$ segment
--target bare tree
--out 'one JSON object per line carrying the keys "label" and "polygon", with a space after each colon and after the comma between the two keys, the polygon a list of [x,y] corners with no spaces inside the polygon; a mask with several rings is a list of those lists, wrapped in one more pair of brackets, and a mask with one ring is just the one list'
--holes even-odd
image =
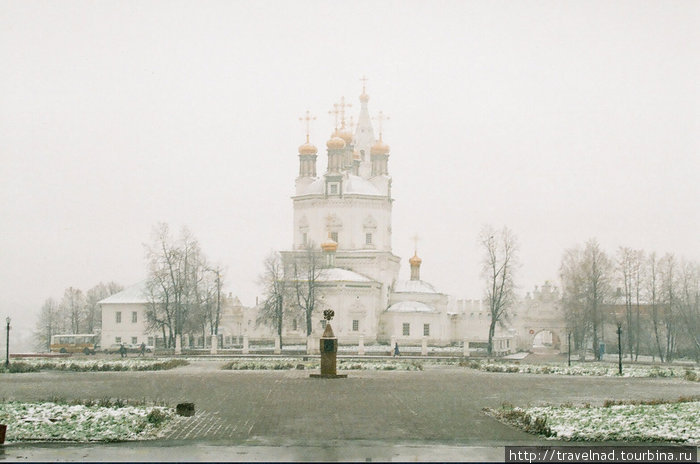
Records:
{"label": "bare tree", "polygon": [[653,329],[655,345],[661,362],[664,362],[664,351],[662,347],[660,334],[661,324],[659,316],[659,269],[658,271],[659,263],[655,253],[651,253],[647,261],[646,271],[647,293],[647,298],[651,307],[651,320]]}
{"label": "bare tree", "polygon": [[622,293],[624,297],[626,332],[626,336],[628,348],[630,355],[638,357],[639,353],[639,339],[641,338],[640,319],[640,277],[643,254],[642,250],[636,250],[626,247],[620,247],[618,250],[617,269],[622,287]]}
{"label": "bare tree", "polygon": [[302,312],[305,318],[306,332],[307,337],[311,336],[313,329],[313,314],[319,294],[319,287],[318,280],[322,270],[322,262],[320,252],[316,250],[312,242],[306,245],[304,254],[295,254],[292,265],[292,278],[294,294],[297,306]]}
{"label": "bare tree", "polygon": [[280,339],[280,344],[282,344],[282,331],[285,312],[285,296],[287,291],[285,283],[285,277],[281,258],[279,252],[272,252],[264,259],[264,270],[259,279],[259,283],[263,288],[263,301],[259,309],[257,324],[262,324],[267,325],[275,331]]}
{"label": "bare tree", "polygon": [[84,326],[85,313],[86,309],[86,302],[82,290],[70,287],[65,290],[65,292],[60,304],[60,308],[64,318],[68,321],[67,327],[70,333],[80,333],[80,329]]}
{"label": "bare tree", "polygon": [[490,313],[490,322],[488,336],[488,356],[492,355],[495,330],[497,324],[502,323],[508,318],[508,312],[514,302],[514,285],[513,276],[517,261],[517,239],[507,227],[497,232],[490,226],[486,226],[481,230],[480,241],[484,255],[482,262],[482,275],[485,280],[486,288],[486,299]]}
{"label": "bare tree", "polygon": [[683,323],[684,328],[693,351],[696,362],[700,362],[700,268],[697,263],[687,261],[682,263],[678,288],[677,303],[678,312]]}
{"label": "bare tree", "polygon": [[577,247],[565,251],[563,255],[560,267],[560,278],[562,286],[562,308],[563,308],[568,330],[573,336],[575,349],[579,350],[581,356],[585,359],[585,349],[587,340],[590,330],[590,321],[587,316],[585,294],[585,281],[583,269],[583,251]]}
{"label": "bare tree", "polygon": [[152,245],[148,246],[146,254],[149,265],[149,276],[146,286],[150,301],[147,313],[150,323],[161,327],[165,338],[167,326],[168,331],[167,345],[172,347],[177,336],[182,335],[184,328],[191,324],[190,315],[196,307],[198,287],[207,263],[197,241],[187,228],[183,228],[178,241],[172,238],[167,224],[162,223],[154,228]]}
{"label": "bare tree", "polygon": [[64,329],[58,303],[52,298],[47,298],[43,304],[34,334],[38,349],[49,351],[52,335],[61,333]]}
{"label": "bare tree", "polygon": [[85,328],[87,333],[95,333],[100,331],[101,327],[101,308],[98,302],[110,296],[123,290],[122,286],[115,282],[104,283],[100,282],[86,292]]}
{"label": "bare tree", "polygon": [[677,266],[675,256],[667,253],[659,262],[660,274],[661,296],[661,300],[663,304],[663,322],[665,330],[665,354],[666,362],[671,362],[675,354],[677,343],[677,336],[676,291],[677,285],[676,268]]}
{"label": "bare tree", "polygon": [[600,360],[599,344],[601,339],[599,332],[604,322],[603,308],[610,300],[613,268],[609,258],[595,239],[590,239],[582,250],[578,248],[567,250],[562,261],[561,272],[563,295],[563,304],[569,320],[575,317],[581,319],[571,322],[574,326],[583,331],[583,336],[579,335],[579,339],[584,343],[588,332],[591,336],[595,359]]}

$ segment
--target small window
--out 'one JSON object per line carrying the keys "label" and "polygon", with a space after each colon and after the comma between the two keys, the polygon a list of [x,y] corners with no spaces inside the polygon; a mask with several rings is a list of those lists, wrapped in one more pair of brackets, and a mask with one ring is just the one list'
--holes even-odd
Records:
{"label": "small window", "polygon": [[425,323],[423,329],[423,335],[426,336],[430,336],[430,324]]}
{"label": "small window", "polygon": [[322,321],[321,319],[321,325],[323,329],[325,329],[327,324],[327,322],[324,318]]}
{"label": "small window", "polygon": [[132,313],[132,323],[136,323],[138,319],[137,313],[138,312],[134,311]]}
{"label": "small window", "polygon": [[352,330],[355,331],[359,331],[359,320],[353,320],[352,323]]}
{"label": "small window", "polygon": [[366,245],[372,245],[372,233],[366,233]]}
{"label": "small window", "polygon": [[337,243],[338,243],[338,232],[331,232],[331,239]]}
{"label": "small window", "polygon": [[292,330],[295,331],[297,330],[297,324],[298,324],[296,319],[293,319],[292,324]]}
{"label": "small window", "polygon": [[120,344],[122,343],[122,338],[120,337],[115,337],[115,343]]}
{"label": "small window", "polygon": [[410,334],[410,323],[403,323],[403,328],[402,332],[404,336],[409,336]]}
{"label": "small window", "polygon": [[121,323],[121,311],[117,311],[115,314],[116,319],[116,323]]}
{"label": "small window", "polygon": [[154,337],[148,337],[148,342],[147,342],[149,346],[154,346]]}
{"label": "small window", "polygon": [[138,343],[137,341],[137,337],[131,337],[131,342],[132,344],[136,344]]}
{"label": "small window", "polygon": [[335,184],[329,184],[330,190],[330,194],[338,194],[338,184],[333,183]]}

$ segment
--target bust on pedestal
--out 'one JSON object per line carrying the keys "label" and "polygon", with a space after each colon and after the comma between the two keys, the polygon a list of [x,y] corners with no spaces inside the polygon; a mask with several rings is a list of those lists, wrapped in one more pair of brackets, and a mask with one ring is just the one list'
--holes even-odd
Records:
{"label": "bust on pedestal", "polygon": [[337,361],[336,357],[338,344],[337,339],[334,335],[329,321],[334,317],[334,311],[330,309],[324,311],[324,318],[327,322],[324,332],[320,340],[321,364],[321,374],[311,374],[310,377],[315,378],[346,378],[347,374],[337,374]]}

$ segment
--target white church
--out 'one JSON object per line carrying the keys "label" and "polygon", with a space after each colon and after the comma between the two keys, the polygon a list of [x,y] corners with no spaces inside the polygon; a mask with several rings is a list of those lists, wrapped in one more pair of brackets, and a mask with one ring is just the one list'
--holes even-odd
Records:
{"label": "white church", "polygon": [[[398,281],[401,259],[392,251],[392,207],[391,178],[389,169],[390,147],[383,141],[382,124],[384,117],[380,111],[378,133],[373,128],[368,108],[369,97],[364,88],[360,99],[360,112],[353,132],[347,128],[345,110],[347,106],[343,100],[335,106],[336,127],[326,144],[327,161],[324,174],[317,174],[318,149],[308,141],[299,147],[299,170],[293,200],[293,249],[281,252],[287,271],[298,256],[304,255],[309,246],[321,246],[324,268],[316,280],[319,296],[315,308],[314,331],[319,336],[325,324],[321,315],[325,309],[334,309],[333,328],[340,341],[355,343],[362,337],[364,342],[387,342],[391,339],[419,343],[426,336],[431,344],[447,344],[454,340],[448,309],[448,297],[420,278],[421,259],[416,254],[410,259],[411,277],[409,281]],[[306,326],[302,319],[287,325],[285,332],[287,338],[305,337]]]}
{"label": "white church", "polygon": [[[335,105],[336,127],[326,143],[327,162],[323,174],[318,169],[318,149],[309,141],[308,124],[311,116],[306,115],[307,129],[306,142],[298,148],[299,170],[293,197],[293,249],[280,251],[287,278],[291,279],[293,263],[312,247],[322,253],[321,269],[316,279],[317,297],[314,309],[312,337],[307,338],[305,316],[290,316],[284,321],[283,336],[285,343],[306,343],[311,350],[326,326],[322,314],[325,309],[333,309],[335,313],[332,325],[340,344],[372,343],[427,344],[438,346],[486,341],[489,319],[487,307],[479,300],[454,300],[420,277],[421,258],[416,253],[408,259],[411,280],[398,280],[402,259],[392,251],[392,181],[389,168],[390,148],[383,140],[382,128],[383,116],[379,111],[377,133],[372,125],[368,107],[369,97],[363,85],[358,121],[353,132],[348,127],[345,112],[348,107],[343,100]],[[159,335],[147,333],[145,317],[146,299],[142,292],[142,285],[136,285],[102,301],[103,346],[121,342],[154,344]],[[550,332],[561,333],[557,315],[553,316],[556,289],[548,285],[535,294],[542,296],[541,301],[528,297],[522,303],[508,329],[498,327],[494,347],[497,352],[502,354],[531,347],[534,336],[546,328],[538,326],[542,310]],[[273,338],[273,330],[256,325],[257,308],[245,308],[235,296],[225,299],[218,346],[222,348],[239,340]],[[189,335],[182,346],[207,345],[206,337],[201,341]]]}

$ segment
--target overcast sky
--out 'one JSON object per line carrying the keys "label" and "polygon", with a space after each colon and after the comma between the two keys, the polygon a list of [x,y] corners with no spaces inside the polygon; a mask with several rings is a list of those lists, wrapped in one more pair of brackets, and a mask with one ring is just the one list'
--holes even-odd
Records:
{"label": "overcast sky", "polygon": [[60,299],[66,286],[88,289],[102,280],[130,285],[146,277],[144,247],[156,222],[167,222],[176,230],[187,224],[210,260],[227,268],[227,288],[250,306],[260,292],[255,282],[265,256],[273,249],[289,249],[292,241],[292,192],[298,169],[297,147],[305,140],[299,117],[308,109],[319,118],[311,127],[311,141],[320,148],[318,171],[326,170],[325,143],[333,127],[327,111],[342,96],[353,102],[352,114],[359,112],[360,76],[367,75],[370,112],[391,115],[383,134],[391,149],[389,169],[393,179],[393,251],[402,258],[401,278],[407,278],[413,235],[418,234],[423,277],[442,291],[461,298],[481,298],[477,237],[482,224],[508,225],[520,239],[522,266],[515,277],[522,294],[547,280],[556,281],[562,251],[595,236],[610,253],[623,245],[700,260],[700,71],[700,1],[380,2],[264,1],[84,1],[5,1],[0,4],[0,316],[11,315],[19,328],[29,329],[46,297]]}

